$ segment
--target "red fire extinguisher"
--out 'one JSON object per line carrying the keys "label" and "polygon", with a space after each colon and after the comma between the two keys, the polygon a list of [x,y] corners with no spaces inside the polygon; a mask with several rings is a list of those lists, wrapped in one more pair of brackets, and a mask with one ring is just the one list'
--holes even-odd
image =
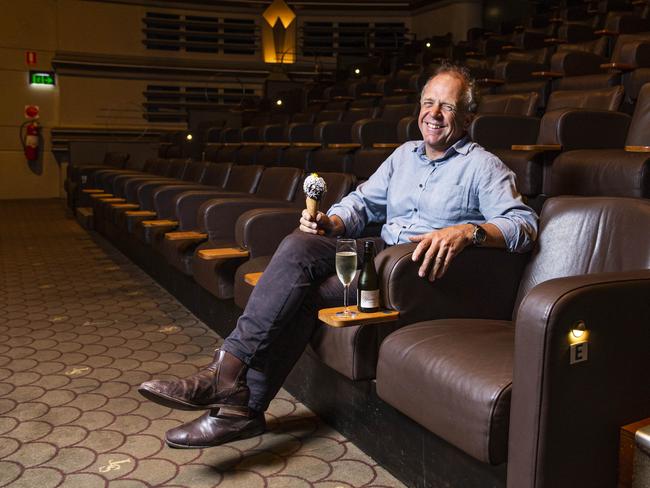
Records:
{"label": "red fire extinguisher", "polygon": [[39,135],[40,130],[38,122],[35,120],[29,120],[22,124],[21,129],[21,140],[23,147],[25,156],[28,161],[34,161],[38,159],[38,150],[40,134]]}

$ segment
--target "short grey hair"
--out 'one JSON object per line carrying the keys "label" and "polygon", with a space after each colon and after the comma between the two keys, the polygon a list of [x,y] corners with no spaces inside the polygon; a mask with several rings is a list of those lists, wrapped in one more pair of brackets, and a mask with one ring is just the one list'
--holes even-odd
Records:
{"label": "short grey hair", "polygon": [[427,80],[423,87],[422,93],[429,82],[434,78],[443,74],[448,74],[457,77],[463,84],[463,88],[464,94],[461,100],[462,109],[470,113],[475,113],[477,110],[480,96],[475,81],[466,67],[449,63],[445,63],[438,67],[434,72]]}

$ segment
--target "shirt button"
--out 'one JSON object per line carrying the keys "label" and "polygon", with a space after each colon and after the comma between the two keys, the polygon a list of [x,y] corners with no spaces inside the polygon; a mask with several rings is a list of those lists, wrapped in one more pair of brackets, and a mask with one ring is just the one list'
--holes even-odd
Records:
{"label": "shirt button", "polygon": [[419,210],[416,208],[414,208],[414,212],[417,212]]}
{"label": "shirt button", "polygon": [[407,227],[404,225],[401,227],[404,229]]}
{"label": "shirt button", "polygon": [[419,187],[421,188],[424,186],[421,184],[419,184]]}

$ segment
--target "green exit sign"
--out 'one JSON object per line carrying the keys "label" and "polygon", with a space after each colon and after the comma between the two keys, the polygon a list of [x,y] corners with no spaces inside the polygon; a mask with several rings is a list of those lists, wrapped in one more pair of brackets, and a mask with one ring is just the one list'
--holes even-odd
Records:
{"label": "green exit sign", "polygon": [[35,71],[29,71],[29,81],[31,85],[44,85],[55,86],[55,72]]}

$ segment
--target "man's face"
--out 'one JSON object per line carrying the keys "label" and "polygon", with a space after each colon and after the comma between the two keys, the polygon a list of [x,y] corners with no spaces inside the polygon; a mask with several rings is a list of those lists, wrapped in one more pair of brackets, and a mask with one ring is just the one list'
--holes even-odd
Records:
{"label": "man's face", "polygon": [[469,125],[472,116],[464,110],[461,103],[463,88],[463,83],[458,77],[445,73],[437,76],[429,81],[422,92],[420,111],[418,119],[419,127],[424,139],[427,156],[432,159],[439,157],[452,145],[463,136]]}

